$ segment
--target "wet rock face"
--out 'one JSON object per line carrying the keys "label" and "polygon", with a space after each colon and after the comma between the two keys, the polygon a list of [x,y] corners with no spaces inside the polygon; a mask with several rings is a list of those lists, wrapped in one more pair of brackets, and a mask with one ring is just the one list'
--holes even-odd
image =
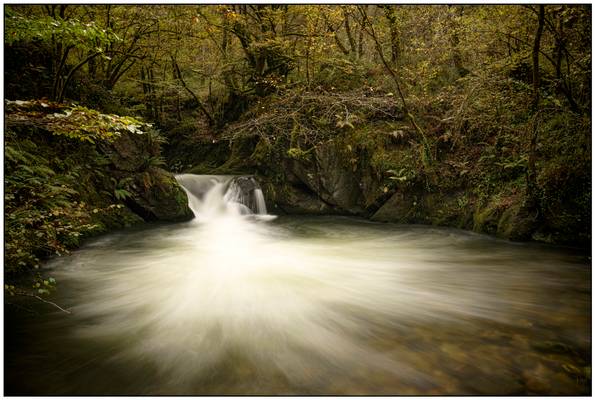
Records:
{"label": "wet rock face", "polygon": [[314,193],[325,206],[313,207],[317,209],[331,207],[336,208],[338,213],[343,213],[360,215],[364,212],[362,205],[363,198],[358,176],[344,164],[337,143],[329,142],[319,146],[315,151],[313,160],[309,162],[294,160],[286,160],[285,168],[289,176],[289,180],[294,192],[303,192],[295,199],[308,195],[305,190],[300,190],[300,186],[306,186],[308,192]]}
{"label": "wet rock face", "polygon": [[371,218],[372,220],[382,222],[401,222],[405,221],[413,202],[410,198],[405,197],[403,193],[399,192],[393,195]]}
{"label": "wet rock face", "polygon": [[255,190],[260,188],[258,183],[253,177],[249,176],[240,176],[232,180],[232,183],[238,186],[241,191],[245,194],[249,194]]}
{"label": "wet rock face", "polygon": [[290,214],[320,215],[329,214],[336,214],[337,210],[324,202],[314,193],[304,186],[295,185],[285,185],[277,194],[277,198],[276,205],[282,212]]}
{"label": "wet rock face", "polygon": [[[502,186],[491,192],[480,193],[461,176],[438,172],[435,176],[422,171],[405,182],[394,180],[383,161],[378,165],[372,163],[378,153],[383,156],[391,155],[387,162],[408,165],[409,169],[419,168],[414,162],[418,156],[416,148],[392,137],[389,145],[375,147],[357,146],[357,139],[338,137],[319,144],[300,155],[292,155],[285,147],[268,153],[269,145],[255,145],[241,151],[235,149],[231,164],[241,172],[225,170],[225,174],[256,173],[271,209],[276,213],[357,215],[381,222],[414,223],[453,227],[481,232],[516,241],[533,240],[582,246],[587,246],[590,241],[587,223],[591,214],[580,215],[579,196],[587,190],[577,189],[574,200],[565,197],[550,205],[541,204],[540,214],[523,207],[524,201],[518,182],[503,181]],[[254,183],[247,179],[238,181],[245,191],[252,190]],[[436,171],[449,171],[452,165],[445,161]],[[574,186],[584,188],[577,176]],[[557,188],[551,187],[550,192],[557,193]],[[257,161],[253,161],[254,154],[258,154]],[[580,171],[574,175],[582,176]]]}

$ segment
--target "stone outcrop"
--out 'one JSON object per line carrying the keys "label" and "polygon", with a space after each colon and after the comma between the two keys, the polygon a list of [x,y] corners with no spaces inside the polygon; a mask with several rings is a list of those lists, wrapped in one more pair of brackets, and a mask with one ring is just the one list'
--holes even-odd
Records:
{"label": "stone outcrop", "polygon": [[150,141],[149,136],[130,133],[122,135],[111,143],[101,145],[102,149],[110,161],[113,172],[120,180],[128,178],[132,181],[127,186],[126,190],[133,195],[124,201],[130,209],[147,221],[159,220],[166,221],[182,221],[192,219],[193,215],[189,208],[186,194],[176,181],[172,174],[152,164],[159,162],[159,147]]}

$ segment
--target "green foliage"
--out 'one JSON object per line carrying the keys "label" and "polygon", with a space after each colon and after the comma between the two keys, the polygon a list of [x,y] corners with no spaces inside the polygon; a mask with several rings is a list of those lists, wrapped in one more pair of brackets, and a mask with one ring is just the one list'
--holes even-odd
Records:
{"label": "green foliage", "polygon": [[116,188],[114,191],[114,195],[117,200],[124,200],[128,198],[132,197],[132,194],[128,191],[124,189]]}
{"label": "green foliage", "polygon": [[393,170],[387,170],[386,172],[387,174],[391,174],[393,176],[389,176],[389,179],[394,180],[400,182],[406,182],[411,179],[411,171],[407,171],[407,169],[406,168],[402,168],[397,171]]}
{"label": "green foliage", "polygon": [[26,268],[39,266],[40,258],[53,254],[65,254],[71,246],[77,244],[80,236],[97,228],[91,218],[89,206],[84,202],[75,201],[80,196],[74,185],[78,178],[76,170],[58,173],[47,158],[39,154],[35,143],[28,139],[20,139],[14,132],[6,131],[5,188],[5,265],[8,273]]}
{"label": "green foliage", "polygon": [[336,127],[341,128],[347,128],[354,129],[354,124],[358,119],[357,115],[352,114],[348,114],[346,113],[345,115],[335,114],[336,122]]}
{"label": "green foliage", "polygon": [[[52,292],[56,290],[56,280],[52,277],[43,277],[39,274],[36,274],[32,284],[32,288],[37,294],[42,295],[48,295]],[[14,285],[12,288],[14,294]]]}
{"label": "green foliage", "polygon": [[16,289],[15,285],[5,284],[4,287],[5,291],[11,296],[14,296],[16,293]]}
{"label": "green foliage", "polygon": [[309,155],[311,151],[305,151],[299,148],[291,148],[287,150],[287,156],[293,159],[302,161],[306,161],[309,159]]}
{"label": "green foliage", "polygon": [[145,160],[144,167],[146,169],[150,167],[160,167],[166,165],[165,159],[161,156],[150,156]]}
{"label": "green foliage", "polygon": [[[128,132],[136,134],[143,134],[145,130],[151,129],[151,124],[147,124],[132,117],[105,114],[80,106],[67,106],[56,103],[39,100],[31,101],[13,101],[5,100],[6,108],[9,113],[7,120],[17,123],[24,122],[34,125],[42,126],[54,134],[76,140],[93,143],[104,141],[111,141],[124,132]],[[153,129],[149,140],[157,140]],[[43,112],[47,110],[61,112]]]}
{"label": "green foliage", "polygon": [[134,180],[132,177],[127,177],[117,181],[113,178],[110,179],[115,185],[114,191],[113,193],[116,200],[122,201],[133,196],[131,192],[129,191],[132,184]]}
{"label": "green foliage", "polygon": [[340,91],[355,90],[369,83],[366,74],[364,66],[353,61],[340,58],[330,58],[321,64],[320,68],[314,76],[314,84],[322,86],[330,90],[336,90]]}
{"label": "green foliage", "polygon": [[[5,134],[5,255],[6,270],[10,275],[39,265],[40,260],[49,256],[65,254],[71,249],[79,245],[81,238],[105,230],[104,221],[112,220],[112,215],[118,214],[123,206],[111,202],[124,200],[132,196],[130,189],[131,178],[110,179],[108,175],[110,160],[98,151],[98,145],[106,145],[122,134],[133,135],[141,134],[151,126],[133,118],[104,114],[79,106],[69,106],[40,100],[6,102],[6,122],[11,127]],[[164,161],[156,156],[149,156],[147,162],[149,166],[161,165]],[[107,194],[102,194],[97,188],[107,188]]]}
{"label": "green foliage", "polygon": [[59,17],[43,16],[24,16],[17,12],[14,7],[7,6],[5,18],[5,44],[10,46],[18,42],[39,42],[47,44],[57,41],[61,43],[65,46],[71,46],[87,51],[103,52],[103,47],[113,42],[122,40],[114,33],[107,29],[100,28],[96,23],[92,21],[85,23],[75,19],[65,20]]}
{"label": "green foliage", "polygon": [[[153,128],[151,124],[147,124],[129,117],[124,117],[126,122],[130,124],[126,128],[131,132],[139,134],[142,134],[143,132],[141,128],[145,130],[144,134],[145,133],[148,141],[151,146],[154,145],[160,146],[168,142],[167,137],[162,134],[160,130]],[[132,131],[130,130],[129,126],[132,126]]]}

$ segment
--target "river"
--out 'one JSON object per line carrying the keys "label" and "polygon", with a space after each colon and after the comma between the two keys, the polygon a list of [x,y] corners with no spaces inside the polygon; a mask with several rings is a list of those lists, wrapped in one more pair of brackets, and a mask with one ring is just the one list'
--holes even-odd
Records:
{"label": "river", "polygon": [[349,217],[270,216],[246,213],[244,207],[232,207],[228,186],[208,187],[202,199],[194,198],[193,210],[203,216],[187,223],[157,224],[113,233],[90,241],[70,256],[53,259],[43,268],[59,282],[53,301],[72,312],[67,314],[51,308],[36,314],[5,307],[5,393],[34,395],[219,394],[457,394],[519,395],[524,394],[590,394],[591,326],[591,263],[581,251],[532,243],[520,244],[453,229],[376,223]]}

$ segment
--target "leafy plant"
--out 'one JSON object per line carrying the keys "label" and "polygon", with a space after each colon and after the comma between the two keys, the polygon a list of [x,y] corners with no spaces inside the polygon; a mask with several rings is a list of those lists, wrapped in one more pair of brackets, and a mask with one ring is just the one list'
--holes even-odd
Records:
{"label": "leafy plant", "polygon": [[58,40],[66,46],[74,46],[86,50],[94,50],[102,53],[102,47],[110,42],[122,40],[114,33],[107,29],[104,29],[98,26],[93,22],[85,23],[75,19],[70,19],[66,20],[59,17],[43,16],[25,16],[17,12],[11,7],[7,7],[5,19],[5,42],[8,46],[21,41],[32,41],[49,42],[53,40]]}
{"label": "leafy plant", "polygon": [[[143,134],[145,129],[149,129],[153,126],[131,117],[106,114],[80,106],[71,106],[39,100],[25,101],[14,101],[6,100],[7,120],[16,123],[26,121],[32,125],[39,125],[56,135],[94,144],[101,141],[112,141],[123,133],[128,132],[136,134]],[[61,112],[39,112],[46,109]]]}
{"label": "leafy plant", "polygon": [[133,197],[132,193],[128,190],[133,180],[130,176],[122,179],[116,183],[116,181],[113,177],[111,180],[115,185],[113,194],[116,199],[121,201]]}
{"label": "leafy plant", "polygon": [[413,181],[416,176],[416,172],[410,168],[406,167],[403,167],[398,170],[387,170],[386,173],[392,175],[387,178],[393,181],[409,184],[413,182]]}
{"label": "leafy plant", "polygon": [[161,156],[149,156],[145,161],[145,169],[151,167],[160,167],[166,165],[165,159]]}

